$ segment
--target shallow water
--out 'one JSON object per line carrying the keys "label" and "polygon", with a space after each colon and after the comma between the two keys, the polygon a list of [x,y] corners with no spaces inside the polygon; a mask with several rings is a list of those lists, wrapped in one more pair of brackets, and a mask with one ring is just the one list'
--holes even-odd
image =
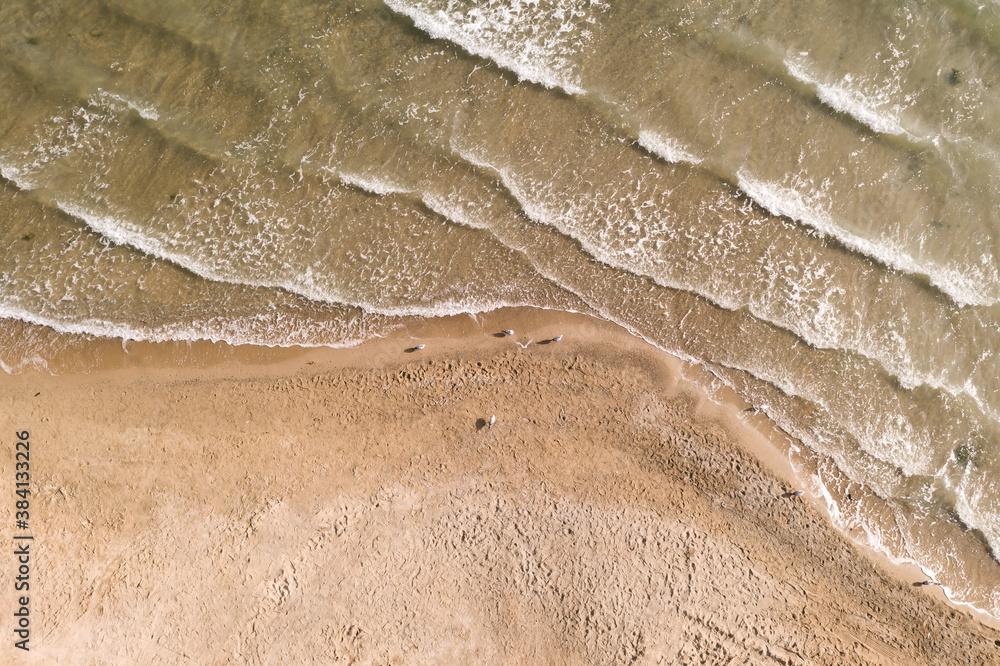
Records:
{"label": "shallow water", "polygon": [[46,5],[9,0],[0,7],[0,315],[9,320],[3,368],[16,373],[59,339],[12,322],[45,326],[59,333],[151,340],[212,340],[269,345],[351,345],[394,329],[406,315],[433,316],[525,305],[597,314],[672,353],[703,364],[810,448],[798,458],[844,528],[895,557],[917,560],[956,597],[1000,616],[1000,371],[1000,231],[994,212],[1000,202],[1000,9],[963,2],[832,2],[808,11],[796,3],[637,2],[400,0],[341,2],[53,2]]}

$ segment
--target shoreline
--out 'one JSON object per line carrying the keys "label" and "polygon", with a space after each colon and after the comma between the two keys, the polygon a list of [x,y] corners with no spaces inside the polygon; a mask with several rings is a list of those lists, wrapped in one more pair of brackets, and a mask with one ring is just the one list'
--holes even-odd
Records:
{"label": "shoreline", "polygon": [[[600,357],[603,353],[606,361],[617,358],[634,367],[648,367],[652,358],[656,366],[648,369],[662,393],[692,401],[695,418],[718,425],[732,436],[732,441],[761,466],[772,482],[791,490],[800,484],[786,450],[792,440],[767,418],[757,417],[751,424],[742,411],[748,406],[728,388],[711,392],[709,372],[653,347],[611,323],[580,314],[520,308],[496,311],[477,316],[463,315],[437,320],[416,320],[392,334],[353,348],[235,348],[215,343],[127,343],[118,359],[108,347],[100,352],[101,365],[92,372],[53,376],[31,371],[8,377],[8,388],[52,392],[95,385],[195,384],[199,382],[309,382],[367,372],[386,373],[418,363],[483,363],[502,355],[511,363],[540,351],[544,361]],[[889,557],[863,546],[835,528],[826,502],[807,493],[808,504],[853,550],[881,570],[909,588],[926,577],[915,564],[894,563]],[[1000,628],[1000,622],[983,612],[949,600],[942,590],[922,588],[909,590],[910,594],[946,608],[959,610],[987,632]],[[537,343],[564,334],[563,342],[543,345]],[[419,341],[427,346],[419,352],[405,351]],[[513,337],[498,334],[507,327],[515,330]]]}
{"label": "shoreline", "polygon": [[[787,447],[794,445],[806,448],[798,440],[786,433],[766,415],[755,424],[751,425],[741,418],[742,411],[749,406],[736,392],[726,386],[708,397],[727,412],[729,417],[739,419],[745,424],[749,436],[739,439],[740,444],[750,454],[767,467],[769,472],[788,483],[790,487],[802,487],[804,482],[801,473],[796,471],[787,453]],[[860,553],[904,583],[915,586],[930,578],[918,561],[910,559],[898,559],[883,550],[874,548],[857,540],[838,526],[832,515],[829,502],[808,492],[804,497],[826,518],[832,528],[855,547]],[[967,614],[982,625],[1000,631],[1000,619],[971,604],[955,600],[946,594],[939,585],[919,588],[922,592],[931,594],[950,607]],[[708,373],[682,360],[680,362],[695,372]],[[702,384],[694,381],[694,385],[700,390],[705,391]]]}
{"label": "shoreline", "polygon": [[[404,363],[412,359],[403,345],[403,356],[395,345],[411,339],[415,345],[422,341],[443,342],[450,353],[460,352],[475,346],[474,338],[507,340],[496,335],[511,326],[529,330],[528,340],[516,344],[536,344],[557,335],[563,330],[575,330],[577,338],[613,337],[615,345],[632,349],[646,349],[664,356],[674,373],[689,384],[689,389],[703,393],[710,402],[702,407],[705,414],[741,425],[745,431],[737,440],[744,449],[790,487],[802,487],[803,481],[788,457],[788,447],[798,442],[764,414],[751,425],[743,415],[743,410],[752,406],[726,385],[712,393],[707,387],[715,378],[708,370],[672,355],[633,335],[616,324],[585,314],[523,307],[508,308],[475,315],[468,314],[429,319],[418,317],[382,338],[368,341],[358,346],[341,348],[311,347],[274,348],[249,345],[236,347],[225,343],[174,343],[179,346],[191,346],[189,358],[200,359],[211,365],[236,362],[242,365],[294,365],[302,357],[310,357],[305,363],[321,361],[337,368],[359,367],[377,361],[384,363]],[[887,553],[857,541],[837,526],[831,514],[829,503],[807,492],[808,500],[822,513],[837,531],[873,561],[905,583],[913,585],[929,578],[918,562],[908,559],[898,560]],[[953,600],[936,585],[920,591],[935,595],[950,607],[970,615],[985,626],[1000,630],[1000,619],[970,604]],[[131,343],[133,348],[141,346],[141,363],[174,369],[176,351],[164,350],[164,343]],[[373,354],[372,347],[387,347]],[[198,349],[209,344],[211,349]]]}

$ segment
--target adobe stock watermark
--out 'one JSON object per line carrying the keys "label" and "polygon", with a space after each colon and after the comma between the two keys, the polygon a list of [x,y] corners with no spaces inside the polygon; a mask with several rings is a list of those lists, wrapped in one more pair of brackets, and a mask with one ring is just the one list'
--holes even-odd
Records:
{"label": "adobe stock watermark", "polygon": [[13,578],[15,595],[14,628],[14,646],[25,651],[29,650],[31,626],[30,603],[30,590],[33,536],[30,531],[31,492],[30,487],[30,434],[26,429],[16,433],[17,439],[14,446],[15,468],[14,526],[13,547],[15,574]]}

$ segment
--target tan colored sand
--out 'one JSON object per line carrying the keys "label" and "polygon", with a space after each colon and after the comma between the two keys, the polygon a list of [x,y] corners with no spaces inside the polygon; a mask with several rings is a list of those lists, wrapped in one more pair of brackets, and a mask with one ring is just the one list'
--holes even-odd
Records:
{"label": "tan colored sand", "polygon": [[[912,587],[880,568],[832,529],[810,502],[780,497],[788,488],[738,445],[748,432],[677,378],[678,363],[642,345],[577,326],[558,344],[521,346],[492,336],[487,332],[431,342],[423,353],[403,354],[400,340],[383,342],[356,353],[315,352],[275,364],[111,372],[51,379],[28,374],[0,381],[0,430],[8,447],[14,430],[31,429],[34,480],[33,648],[28,663],[103,664],[501,664],[998,664],[1000,633],[943,604],[938,591]],[[9,498],[13,456],[4,454],[0,466],[0,487]],[[10,502],[1,503],[4,543],[10,543]],[[0,662],[21,658],[7,637],[0,649]]]}

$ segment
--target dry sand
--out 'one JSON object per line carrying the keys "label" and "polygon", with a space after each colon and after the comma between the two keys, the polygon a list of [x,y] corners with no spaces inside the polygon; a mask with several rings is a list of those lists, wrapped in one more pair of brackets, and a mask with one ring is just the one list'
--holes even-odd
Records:
{"label": "dry sand", "polygon": [[[0,456],[0,488],[12,499],[14,431],[30,429],[33,480],[32,651],[26,655],[12,648],[11,615],[6,609],[0,663],[127,664],[985,664],[1000,662],[1000,632],[946,605],[938,588],[919,588],[842,537],[810,498],[786,498],[788,480],[755,456],[760,438],[737,407],[718,406],[680,376],[691,369],[606,324],[568,315],[507,310],[480,321],[409,328],[428,347],[410,354],[406,335],[347,351],[252,352],[219,363],[155,361],[155,346],[132,347],[142,367],[51,378],[34,373],[0,378],[0,430],[11,453]],[[4,544],[12,543],[13,501],[1,503]],[[563,332],[561,343],[520,345]],[[7,582],[3,608],[13,609],[14,592]],[[492,335],[509,326],[514,339]]]}

